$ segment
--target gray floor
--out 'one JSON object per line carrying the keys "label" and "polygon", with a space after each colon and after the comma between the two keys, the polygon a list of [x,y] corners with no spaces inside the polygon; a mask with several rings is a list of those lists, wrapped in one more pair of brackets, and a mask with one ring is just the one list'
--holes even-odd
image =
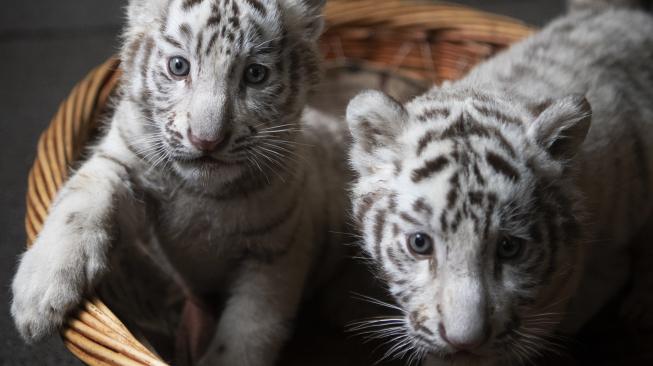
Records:
{"label": "gray floor", "polygon": [[[18,1],[0,0],[0,139],[0,172],[0,274],[0,365],[79,365],[63,347],[57,336],[35,346],[27,346],[18,338],[8,312],[9,286],[19,253],[23,250],[25,239],[23,228],[25,185],[28,169],[34,157],[34,149],[39,133],[48,123],[58,105],[74,84],[94,66],[117,51],[117,35],[120,28],[122,8],[126,1],[78,0],[42,1]],[[539,25],[563,11],[564,0],[461,0],[457,2],[516,17],[529,23]]]}

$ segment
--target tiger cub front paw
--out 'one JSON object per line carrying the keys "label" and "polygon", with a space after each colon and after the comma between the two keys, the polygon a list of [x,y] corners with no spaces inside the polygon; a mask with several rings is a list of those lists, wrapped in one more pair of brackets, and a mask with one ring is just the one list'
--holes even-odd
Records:
{"label": "tiger cub front paw", "polygon": [[47,224],[33,247],[23,255],[12,284],[13,298],[11,304],[11,313],[20,334],[28,342],[37,341],[55,331],[62,325],[68,313],[80,304],[84,295],[106,266],[105,254],[108,238],[102,228],[93,232],[91,228],[73,227],[69,225],[57,225],[53,222]]}

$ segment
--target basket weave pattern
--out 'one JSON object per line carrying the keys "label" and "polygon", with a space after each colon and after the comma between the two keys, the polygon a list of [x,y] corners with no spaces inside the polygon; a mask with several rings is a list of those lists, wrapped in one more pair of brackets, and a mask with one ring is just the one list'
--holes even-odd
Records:
{"label": "basket weave pattern", "polygon": [[[469,9],[461,6],[394,0],[330,0],[326,10],[327,29],[322,39],[322,50],[326,59],[341,63],[364,64],[417,79],[438,82],[460,78],[475,64],[531,33],[532,29],[517,21]],[[41,229],[51,203],[59,189],[68,177],[70,169],[81,156],[88,141],[97,133],[97,121],[120,78],[119,61],[111,59],[90,72],[88,76],[78,83],[61,105],[47,130],[42,135],[37,146],[37,156],[28,179],[26,226],[28,246],[33,242]],[[69,319],[61,333],[67,348],[86,364],[99,366],[112,365],[126,366],[149,365],[166,365],[162,360],[135,339],[118,318],[99,299],[90,299]]]}

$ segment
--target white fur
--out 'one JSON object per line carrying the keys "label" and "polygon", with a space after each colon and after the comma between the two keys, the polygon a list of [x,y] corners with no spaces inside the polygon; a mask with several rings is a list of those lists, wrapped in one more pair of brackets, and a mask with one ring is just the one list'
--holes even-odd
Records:
{"label": "white fur", "polygon": [[[209,349],[200,365],[272,365],[288,335],[311,271],[320,252],[331,259],[314,278],[326,278],[341,249],[333,232],[344,232],[347,196],[344,188],[347,172],[343,163],[345,130],[332,128],[337,122],[309,112],[306,123],[301,117],[307,94],[316,81],[318,60],[315,43],[321,24],[319,14],[323,1],[262,1],[267,10],[265,18],[243,1],[237,1],[241,12],[221,7],[223,19],[240,14],[240,23],[230,20],[236,44],[243,29],[242,47],[220,47],[228,44],[226,34],[211,50],[209,42],[217,27],[205,28],[213,10],[210,0],[184,10],[181,0],[134,0],[129,3],[123,55],[124,79],[107,134],[62,189],[34,246],[24,255],[13,283],[12,314],[24,339],[34,341],[56,330],[75,307],[99,285],[100,294],[121,317],[145,331],[162,332],[171,329],[160,306],[163,296],[181,297],[180,291],[193,294],[221,292],[228,295]],[[190,164],[187,160],[204,156],[188,139],[188,130],[208,140],[227,128],[232,132],[224,150],[208,154],[231,163],[216,168]],[[248,63],[259,63],[270,68],[269,82],[243,90],[242,76]],[[182,56],[191,61],[191,73],[186,80],[173,79],[166,69],[169,57]],[[281,28],[287,28],[286,46],[279,54],[258,52],[262,46],[281,41]],[[239,138],[255,147],[258,151],[235,152]],[[185,41],[183,29],[188,29],[194,38],[180,47],[173,43]],[[248,23],[257,21],[263,34],[253,32]],[[281,92],[273,91],[280,83],[286,88]],[[277,61],[286,69],[276,70]]]}
{"label": "white fur", "polygon": [[[393,348],[399,356],[412,349],[416,358],[429,356],[428,365],[497,365],[528,362],[530,358],[555,346],[551,334],[555,331],[574,333],[624,286],[630,273],[634,273],[638,299],[648,304],[651,298],[641,289],[653,282],[649,270],[631,264],[632,239],[646,226],[653,209],[648,182],[653,178],[650,88],[652,70],[650,65],[653,19],[642,12],[606,9],[573,13],[556,21],[536,35],[474,68],[466,78],[440,86],[402,106],[379,93],[368,92],[352,100],[347,118],[355,142],[350,152],[351,165],[359,175],[352,189],[355,210],[363,236],[363,245],[404,314],[404,324],[392,332],[406,337]],[[427,256],[410,253],[410,237],[417,232],[432,237],[434,251]],[[504,239],[517,240],[525,248],[514,261],[500,258],[498,250]],[[466,344],[474,344],[471,357],[455,352]],[[638,307],[631,310],[644,320],[652,318]]]}

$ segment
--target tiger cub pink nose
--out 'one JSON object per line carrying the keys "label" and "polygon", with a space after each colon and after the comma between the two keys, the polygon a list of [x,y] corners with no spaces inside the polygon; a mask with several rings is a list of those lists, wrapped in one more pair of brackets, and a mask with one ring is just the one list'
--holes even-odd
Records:
{"label": "tiger cub pink nose", "polygon": [[481,333],[467,335],[459,338],[450,337],[447,333],[445,326],[441,322],[438,327],[438,331],[442,339],[453,348],[458,351],[472,351],[482,346],[488,339],[489,334],[487,328]]}
{"label": "tiger cub pink nose", "polygon": [[194,135],[190,129],[188,131],[188,138],[191,144],[195,147],[201,151],[206,152],[211,152],[215,151],[218,146],[223,142],[225,138],[225,134],[220,134],[216,139],[212,140],[205,140],[198,137]]}

